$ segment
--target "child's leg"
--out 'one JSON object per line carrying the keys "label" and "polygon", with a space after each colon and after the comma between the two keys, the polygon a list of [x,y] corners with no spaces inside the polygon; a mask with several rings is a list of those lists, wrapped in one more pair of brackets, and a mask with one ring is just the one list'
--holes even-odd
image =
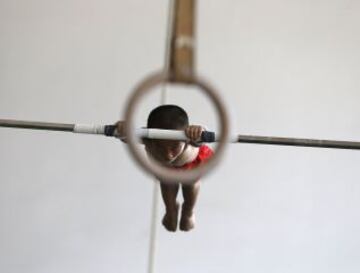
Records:
{"label": "child's leg", "polygon": [[200,181],[196,181],[198,182],[191,184],[182,185],[182,190],[183,194],[184,202],[182,206],[182,214],[180,224],[180,229],[184,231],[188,231],[194,228],[195,225],[194,212],[193,212],[197,199],[200,188]]}
{"label": "child's leg", "polygon": [[179,184],[172,184],[164,183],[160,182],[161,192],[164,203],[165,204],[166,212],[163,218],[162,222],[165,228],[170,231],[176,231],[178,219],[178,213],[179,205],[177,204],[176,199],[178,192],[179,188]]}

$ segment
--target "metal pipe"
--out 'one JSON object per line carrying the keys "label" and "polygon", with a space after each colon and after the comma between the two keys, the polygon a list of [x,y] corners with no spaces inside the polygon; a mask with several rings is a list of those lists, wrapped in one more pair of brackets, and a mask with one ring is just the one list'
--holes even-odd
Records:
{"label": "metal pipe", "polygon": [[17,128],[30,129],[41,130],[62,131],[72,132],[73,131],[74,131],[75,124],[70,124],[54,123],[42,122],[26,121],[16,120],[0,119],[0,127]]}
{"label": "metal pipe", "polygon": [[316,139],[294,138],[279,137],[263,136],[243,135],[239,135],[234,142],[243,143],[256,144],[273,145],[296,146],[305,147],[326,148],[345,149],[360,150],[360,142],[348,141],[324,140]]}
{"label": "metal pipe", "polygon": [[[234,143],[260,144],[265,145],[297,146],[302,147],[328,148],[343,149],[360,150],[360,142],[350,141],[323,140],[319,139],[293,138],[266,136],[242,135],[238,135],[230,139],[229,142]],[[42,130],[59,131],[90,134],[99,134],[118,137],[116,133],[116,127],[113,125],[92,125],[70,124],[39,122],[14,120],[0,119],[0,127],[16,128]],[[182,131],[173,130],[153,129],[141,128],[143,129],[138,129],[136,135],[141,138],[156,139],[166,139],[183,141],[187,140],[185,133]],[[202,142],[217,142],[218,140],[214,132],[205,131],[202,136]]]}

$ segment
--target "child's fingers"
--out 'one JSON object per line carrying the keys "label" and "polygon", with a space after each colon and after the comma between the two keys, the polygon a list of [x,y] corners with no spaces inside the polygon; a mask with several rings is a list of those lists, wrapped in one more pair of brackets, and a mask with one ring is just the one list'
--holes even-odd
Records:
{"label": "child's fingers", "polygon": [[193,127],[192,130],[192,139],[193,141],[197,141],[197,134],[198,128],[197,127]]}
{"label": "child's fingers", "polygon": [[123,131],[125,131],[124,127],[125,129],[125,125],[124,121],[118,121],[117,123],[116,121],[115,127],[116,125],[116,130],[119,136],[122,137],[124,136],[125,132]]}
{"label": "child's fingers", "polygon": [[201,136],[203,129],[201,126],[198,126],[196,129],[196,133],[195,137],[197,141],[200,140],[201,140]]}
{"label": "child's fingers", "polygon": [[189,137],[192,141],[193,139],[193,127],[190,127],[189,130]]}
{"label": "child's fingers", "polygon": [[192,141],[196,141],[196,128],[192,127],[190,131],[191,139]]}
{"label": "child's fingers", "polygon": [[185,135],[189,138],[191,139],[192,138],[191,134],[191,130],[190,126],[186,128],[185,131]]}
{"label": "child's fingers", "polygon": [[189,138],[193,141],[199,141],[201,138],[202,131],[205,130],[200,126],[196,126],[192,125],[194,126],[190,126],[185,129],[185,132],[188,138]]}
{"label": "child's fingers", "polygon": [[116,122],[115,127],[116,125],[116,130],[120,136],[120,133],[122,129],[122,122],[118,121],[120,122]]}

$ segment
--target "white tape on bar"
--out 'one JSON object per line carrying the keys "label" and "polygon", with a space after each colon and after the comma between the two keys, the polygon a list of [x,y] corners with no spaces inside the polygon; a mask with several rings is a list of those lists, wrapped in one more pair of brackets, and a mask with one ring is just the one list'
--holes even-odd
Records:
{"label": "white tape on bar", "polygon": [[74,133],[89,134],[104,134],[105,128],[105,126],[101,125],[93,125],[79,124],[75,124],[74,129]]}
{"label": "white tape on bar", "polygon": [[[240,138],[236,135],[232,135],[231,137],[230,135],[228,142],[233,143],[237,143],[238,142],[238,138]],[[219,139],[217,135],[216,134],[215,140],[218,141],[218,139]]]}
{"label": "white tape on bar", "polygon": [[184,131],[173,130],[155,129],[138,129],[136,132],[137,137],[142,138],[156,139],[175,140],[184,141],[188,140]]}

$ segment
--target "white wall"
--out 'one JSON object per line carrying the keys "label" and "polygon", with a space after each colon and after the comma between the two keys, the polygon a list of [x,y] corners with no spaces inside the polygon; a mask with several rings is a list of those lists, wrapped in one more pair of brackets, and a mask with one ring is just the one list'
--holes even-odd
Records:
{"label": "white wall", "polygon": [[[197,228],[189,233],[168,233],[160,226],[156,272],[292,272],[360,272],[359,199],[360,191],[359,152],[321,149],[238,145],[231,146],[220,167],[205,179],[197,210]],[[199,2],[198,57],[198,70],[209,78],[220,89],[232,115],[233,133],[356,140],[360,140],[360,110],[359,104],[360,70],[360,3],[354,0],[256,1],[222,1],[208,0]],[[129,158],[124,146],[115,140],[92,136],[77,136],[70,134],[0,129],[0,273],[146,272],[152,189],[152,182]],[[59,122],[110,123],[120,118],[127,97],[134,85],[148,73],[163,66],[164,56],[168,1],[130,0],[126,1],[42,0],[0,0],[0,118],[10,118]],[[207,112],[201,110],[200,98],[185,101],[182,93],[170,94],[170,100],[185,103],[195,122],[216,126]],[[160,100],[155,94],[149,103],[155,105]]]}

